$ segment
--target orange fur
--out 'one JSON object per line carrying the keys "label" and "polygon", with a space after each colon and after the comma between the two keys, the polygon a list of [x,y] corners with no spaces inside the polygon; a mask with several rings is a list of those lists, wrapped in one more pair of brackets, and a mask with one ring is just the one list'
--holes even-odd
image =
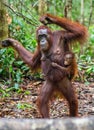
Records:
{"label": "orange fur", "polygon": [[[45,14],[40,18],[40,22],[44,24],[46,24],[44,26],[40,26],[37,30],[37,31],[40,29],[45,29],[47,30],[47,34],[49,37],[48,42],[50,46],[50,47],[46,53],[44,52],[43,52],[46,58],[44,59],[46,60],[41,60],[42,54],[40,49],[39,40],[38,42],[37,32],[36,35],[38,44],[37,47],[36,51],[33,54],[27,50],[17,41],[13,39],[9,38],[6,40],[2,42],[2,44],[4,47],[11,46],[16,50],[21,57],[24,62],[33,70],[41,66],[43,72],[45,76],[45,82],[42,88],[41,89],[40,94],[38,100],[38,104],[39,110],[43,118],[48,118],[49,116],[49,108],[48,103],[54,91],[60,91],[67,101],[69,106],[69,110],[70,116],[78,116],[78,102],[76,94],[71,82],[67,75],[67,72],[65,71],[62,72],[60,69],[56,68],[55,68],[51,65],[53,61],[54,62],[62,67],[66,67],[64,65],[64,53],[65,55],[68,50],[69,52],[71,51],[70,47],[71,43],[80,42],[78,43],[83,44],[87,39],[87,31],[86,27],[83,26],[76,22],[74,22],[65,18],[61,18],[50,14]],[[76,60],[74,57],[71,67],[71,69],[69,69],[69,73],[72,75],[73,74],[72,80],[75,76],[77,72],[77,65]],[[55,24],[63,28],[64,29],[62,29],[58,31],[54,31],[52,32],[46,25],[49,24]]]}

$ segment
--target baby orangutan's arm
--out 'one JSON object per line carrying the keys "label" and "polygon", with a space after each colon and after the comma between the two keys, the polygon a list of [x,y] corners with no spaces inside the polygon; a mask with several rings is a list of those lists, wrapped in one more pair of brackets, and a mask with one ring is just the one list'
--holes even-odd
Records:
{"label": "baby orangutan's arm", "polygon": [[54,62],[51,63],[52,66],[57,68],[61,70],[62,71],[66,71],[67,73],[69,69],[69,65],[67,68],[63,67],[58,64]]}

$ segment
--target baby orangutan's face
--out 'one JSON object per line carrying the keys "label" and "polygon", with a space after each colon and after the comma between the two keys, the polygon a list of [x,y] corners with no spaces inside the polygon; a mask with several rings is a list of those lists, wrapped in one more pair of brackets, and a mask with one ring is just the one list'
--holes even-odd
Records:
{"label": "baby orangutan's face", "polygon": [[65,66],[71,65],[71,64],[73,60],[73,55],[71,54],[66,54],[64,58],[64,65],[67,65]]}

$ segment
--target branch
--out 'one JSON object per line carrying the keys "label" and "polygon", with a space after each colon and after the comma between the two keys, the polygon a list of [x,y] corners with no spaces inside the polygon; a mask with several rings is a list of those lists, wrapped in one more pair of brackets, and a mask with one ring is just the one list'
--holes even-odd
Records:
{"label": "branch", "polygon": [[8,5],[4,3],[3,4],[7,7],[14,13],[18,16],[22,18],[24,19],[22,20],[24,20],[29,24],[33,25],[34,26],[38,26],[38,23],[35,22],[31,19],[16,11],[11,7]]}
{"label": "branch", "polygon": [[[24,7],[26,12],[29,12],[27,13],[31,15],[30,16],[34,19],[32,20],[37,21],[37,19],[35,19],[35,18],[30,12],[28,7],[27,9],[27,7],[24,3],[24,2],[20,0],[21,5]],[[34,7],[33,6],[33,8],[34,8]],[[36,21],[36,23],[37,23],[37,22]]]}

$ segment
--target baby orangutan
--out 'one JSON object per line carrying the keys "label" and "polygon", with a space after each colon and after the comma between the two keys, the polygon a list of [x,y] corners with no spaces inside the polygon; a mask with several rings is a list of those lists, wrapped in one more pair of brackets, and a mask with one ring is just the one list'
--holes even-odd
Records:
{"label": "baby orangutan", "polygon": [[52,66],[57,68],[64,72],[65,74],[66,72],[66,74],[70,80],[73,80],[77,74],[77,65],[75,60],[75,56],[74,53],[70,52],[66,52],[64,56],[64,67],[60,66],[60,65],[54,62],[52,62]]}

